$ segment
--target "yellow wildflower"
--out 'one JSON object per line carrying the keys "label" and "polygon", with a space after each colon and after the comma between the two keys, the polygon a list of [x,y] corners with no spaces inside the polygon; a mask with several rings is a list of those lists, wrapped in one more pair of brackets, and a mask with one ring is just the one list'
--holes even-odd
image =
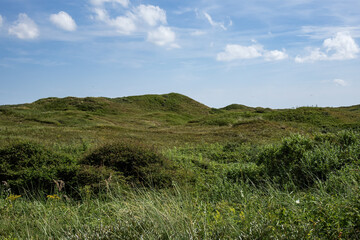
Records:
{"label": "yellow wildflower", "polygon": [[7,197],[6,200],[13,201],[14,201],[19,198],[21,197],[21,195],[17,195],[9,194],[11,195]]}
{"label": "yellow wildflower", "polygon": [[61,198],[56,194],[52,194],[54,195],[47,195],[47,198],[50,200],[60,200]]}

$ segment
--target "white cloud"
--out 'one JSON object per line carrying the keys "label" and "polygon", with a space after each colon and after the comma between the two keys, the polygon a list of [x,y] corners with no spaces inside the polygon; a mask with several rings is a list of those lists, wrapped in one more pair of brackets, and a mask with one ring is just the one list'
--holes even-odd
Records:
{"label": "white cloud", "polygon": [[0,16],[0,27],[2,27],[3,21],[3,19],[1,15]]}
{"label": "white cloud", "polygon": [[63,11],[61,11],[57,14],[54,14],[50,15],[50,21],[58,27],[64,30],[69,31],[75,31],[77,27],[76,23],[75,22],[71,16],[67,13]]}
{"label": "white cloud", "polygon": [[[215,27],[219,27],[223,29],[223,30],[227,30],[227,29],[224,25],[224,23],[219,22],[215,22],[212,18],[208,13],[205,12],[203,13],[206,19],[207,19],[211,26]],[[231,25],[232,25],[232,21],[230,20],[231,21]]]}
{"label": "white cloud", "polygon": [[100,21],[105,23],[110,26],[116,28],[117,32],[121,33],[122,34],[128,35],[136,31],[137,27],[135,23],[135,19],[134,15],[129,12],[125,15],[123,16],[119,16],[115,18],[110,18],[107,11],[105,9],[101,8],[94,8],[93,11],[94,11],[96,15],[96,19]]}
{"label": "white cloud", "polygon": [[307,62],[312,62],[320,60],[342,60],[353,59],[357,57],[357,55],[360,51],[359,47],[355,41],[348,32],[338,32],[335,37],[331,38],[325,39],[323,43],[323,47],[325,51],[321,51],[320,48],[316,48],[310,51],[310,55],[303,57],[296,56],[295,61],[300,63]]}
{"label": "white cloud", "polygon": [[96,19],[100,21],[107,22],[110,20],[110,19],[106,10],[102,8],[94,8],[93,10],[96,15]]}
{"label": "white cloud", "polygon": [[329,59],[334,60],[338,60],[353,59],[357,57],[357,52],[358,54],[360,50],[359,47],[349,33],[345,32],[341,32],[337,33],[336,37],[327,39],[324,41],[323,45],[326,49],[326,53],[332,52],[334,53],[329,57]]}
{"label": "white cloud", "polygon": [[225,51],[222,52],[217,55],[217,60],[220,61],[231,61],[243,59],[250,59],[262,57],[267,61],[277,61],[286,59],[288,56],[286,53],[284,49],[282,51],[276,50],[269,51],[264,49],[262,45],[258,44],[257,45],[255,40],[251,40],[254,44],[249,46],[245,46],[233,44],[229,44],[225,47]]}
{"label": "white cloud", "polygon": [[309,48],[310,54],[308,56],[302,57],[297,56],[295,59],[295,62],[300,63],[308,62],[312,62],[320,60],[324,60],[328,59],[328,57],[325,53],[321,52],[319,48],[318,48],[311,50]]}
{"label": "white cloud", "polygon": [[97,0],[92,0],[91,2],[94,6],[93,11],[95,14],[95,19],[104,23],[111,27],[114,27],[119,33],[128,35],[133,34],[142,34],[147,35],[147,41],[155,44],[161,46],[166,46],[172,48],[177,48],[180,46],[175,43],[176,35],[170,27],[165,26],[167,23],[166,11],[157,6],[149,5],[144,5],[142,4],[136,7],[134,7],[126,11],[123,15],[115,17],[110,17],[108,12],[102,3],[111,1]]}
{"label": "white cloud", "polygon": [[125,16],[119,16],[114,19],[111,19],[109,23],[113,26],[116,27],[117,31],[120,33],[128,35],[136,31],[137,27],[134,21],[131,17]]}
{"label": "white cloud", "polygon": [[274,51],[267,51],[264,53],[264,57],[266,61],[276,61],[283,60],[287,58],[288,58],[288,56],[284,50],[282,51],[276,50],[272,50]]}
{"label": "white cloud", "polygon": [[35,22],[25,14],[21,13],[18,17],[18,20],[11,26],[10,27],[8,31],[10,35],[15,35],[20,39],[34,39],[38,37],[39,35],[39,31],[37,26]]}
{"label": "white cloud", "polygon": [[149,5],[142,5],[142,4],[136,8],[135,12],[136,16],[142,20],[146,23],[151,26],[156,26],[160,24],[165,24],[167,23],[166,16],[166,12],[162,9],[157,6]]}
{"label": "white cloud", "polygon": [[228,44],[225,49],[225,51],[218,54],[217,56],[217,60],[220,61],[231,61],[239,59],[247,59],[256,58],[262,56],[262,47],[261,45],[257,45],[245,46],[233,44]]}
{"label": "white cloud", "polygon": [[97,6],[101,6],[105,3],[117,3],[123,6],[124,7],[128,7],[129,3],[130,3],[129,0],[93,0],[89,1],[94,5]]}
{"label": "white cloud", "polygon": [[345,80],[341,79],[334,79],[333,81],[336,85],[344,87],[349,85],[348,84]]}
{"label": "white cloud", "polygon": [[176,36],[174,32],[168,27],[161,26],[156,29],[152,31],[148,32],[148,36],[147,40],[157,45],[162,46],[168,45],[173,48],[177,48],[180,47],[176,44],[175,43]]}

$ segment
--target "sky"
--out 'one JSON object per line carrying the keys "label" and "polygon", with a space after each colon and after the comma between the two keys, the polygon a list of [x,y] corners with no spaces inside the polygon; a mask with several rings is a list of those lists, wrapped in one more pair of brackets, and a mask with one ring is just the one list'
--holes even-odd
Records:
{"label": "sky", "polygon": [[360,0],[354,0],[185,0],[49,0],[0,0],[0,105],[32,102],[41,98],[74,96],[79,97],[118,97],[148,94],[181,93],[209,106],[218,108],[235,103],[256,107],[289,108],[304,106],[347,106],[360,104]]}

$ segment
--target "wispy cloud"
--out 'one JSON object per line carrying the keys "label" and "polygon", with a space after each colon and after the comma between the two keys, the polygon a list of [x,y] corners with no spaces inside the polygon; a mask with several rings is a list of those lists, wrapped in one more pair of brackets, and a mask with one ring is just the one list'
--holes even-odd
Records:
{"label": "wispy cloud", "polygon": [[360,52],[360,48],[350,34],[346,32],[338,32],[335,37],[329,38],[324,40],[323,45],[323,51],[319,48],[312,49],[308,48],[310,52],[307,56],[303,57],[297,56],[294,60],[299,63],[307,62],[311,62],[325,60],[343,60],[352,59],[356,58],[358,53]]}
{"label": "wispy cloud", "polygon": [[124,7],[128,7],[129,3],[130,3],[129,0],[91,0],[90,3],[96,6],[103,6],[105,2],[106,3],[117,3],[123,6]]}
{"label": "wispy cloud", "polygon": [[0,27],[2,27],[3,23],[3,19],[1,15],[0,16]]}
{"label": "wispy cloud", "polygon": [[317,39],[319,40],[329,38],[335,36],[337,33],[342,32],[346,32],[350,33],[353,38],[359,38],[360,36],[360,26],[302,26],[299,35],[301,36],[305,36],[311,39]]}
{"label": "wispy cloud", "polygon": [[18,17],[18,20],[9,27],[8,33],[15,36],[20,39],[34,39],[38,37],[40,33],[38,28],[35,22],[24,13],[20,13]]}
{"label": "wispy cloud", "polygon": [[50,20],[53,24],[62,29],[66,31],[75,31],[77,27],[76,23],[75,22],[71,16],[67,13],[63,11],[61,11],[57,14],[54,14],[50,15]]}
{"label": "wispy cloud", "polygon": [[212,18],[208,13],[205,12],[203,13],[206,19],[207,19],[211,26],[215,27],[219,27],[223,29],[223,30],[227,30],[227,29],[224,25],[224,23],[220,22],[215,22]]}
{"label": "wispy cloud", "polygon": [[194,30],[196,31],[193,31],[189,34],[192,36],[199,36],[206,35],[206,32],[204,31],[198,30]]}

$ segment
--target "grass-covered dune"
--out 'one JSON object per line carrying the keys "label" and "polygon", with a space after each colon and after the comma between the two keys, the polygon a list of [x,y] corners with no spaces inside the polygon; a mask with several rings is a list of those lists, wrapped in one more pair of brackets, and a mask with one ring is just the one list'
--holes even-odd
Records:
{"label": "grass-covered dune", "polygon": [[294,109],[280,109],[256,108],[235,104],[219,109],[210,108],[181,94],[171,93],[163,95],[149,95],[118,98],[47,98],[28,104],[0,106],[0,239],[360,239],[360,106],[334,108],[303,107]]}

